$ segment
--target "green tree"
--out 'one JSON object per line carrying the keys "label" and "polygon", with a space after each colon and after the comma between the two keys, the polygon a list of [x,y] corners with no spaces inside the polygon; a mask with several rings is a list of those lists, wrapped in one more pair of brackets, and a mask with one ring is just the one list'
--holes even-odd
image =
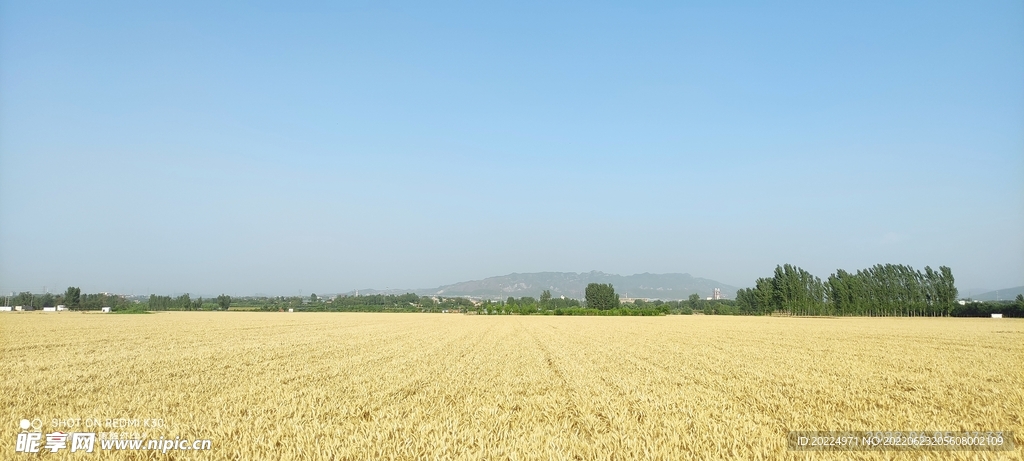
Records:
{"label": "green tree", "polygon": [[589,283],[585,290],[585,297],[587,308],[602,310],[617,309],[620,305],[620,301],[619,296],[615,293],[612,284],[607,284]]}
{"label": "green tree", "polygon": [[229,309],[231,302],[231,297],[225,294],[223,294],[217,297],[217,303],[220,308],[225,311]]}
{"label": "green tree", "polygon": [[552,298],[551,294],[549,290],[543,290],[542,294],[540,296],[540,304],[543,306],[547,305],[547,304]]}
{"label": "green tree", "polygon": [[68,287],[65,293],[64,298],[64,303],[68,309],[77,309],[81,307],[81,289],[78,287]]}
{"label": "green tree", "polygon": [[175,299],[175,304],[178,310],[191,310],[192,303],[189,293],[184,293],[186,294],[181,295]]}
{"label": "green tree", "polygon": [[32,293],[27,291],[25,292],[20,292],[13,298],[12,305],[17,306],[32,306],[34,297]]}
{"label": "green tree", "polygon": [[948,316],[954,305],[958,296],[958,291],[955,285],[955,281],[950,268],[945,266],[940,266],[939,270],[938,283],[940,287],[938,290],[938,300],[939,304],[943,309],[943,313]]}
{"label": "green tree", "polygon": [[701,298],[699,294],[693,292],[688,298],[688,306],[692,311],[702,310],[703,307],[701,302]]}

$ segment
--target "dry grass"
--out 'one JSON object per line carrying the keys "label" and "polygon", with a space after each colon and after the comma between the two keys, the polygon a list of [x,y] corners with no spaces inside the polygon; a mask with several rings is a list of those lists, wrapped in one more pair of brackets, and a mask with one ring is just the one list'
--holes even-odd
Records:
{"label": "dry grass", "polygon": [[[823,319],[686,316],[647,318],[528,317],[407,314],[300,314],[230,313],[167,313],[133,316],[69,313],[0,314],[0,458],[11,458],[20,418],[155,418],[163,418],[168,425],[148,435],[213,439],[213,451],[160,455],[168,459],[771,459],[937,459],[1020,459],[1022,452],[814,453],[786,452],[785,437],[787,430],[1014,430],[1018,447],[1024,446],[1024,322],[1011,319]],[[146,453],[106,452],[81,459],[150,458]]]}

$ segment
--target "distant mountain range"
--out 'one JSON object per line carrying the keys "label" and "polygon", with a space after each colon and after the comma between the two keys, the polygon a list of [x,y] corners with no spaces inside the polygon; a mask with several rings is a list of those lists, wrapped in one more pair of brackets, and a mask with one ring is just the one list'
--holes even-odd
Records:
{"label": "distant mountain range", "polygon": [[[1007,300],[1013,300],[1019,294],[1024,294],[1024,286],[1019,286],[1017,287],[991,291],[972,296],[971,297],[972,299],[982,301]],[[965,296],[965,293],[960,293],[960,296]]]}
{"label": "distant mountain range", "polygon": [[561,272],[517,273],[458,283],[427,289],[358,290],[358,294],[373,294],[382,293],[395,294],[412,292],[421,295],[462,296],[487,299],[501,299],[526,296],[539,297],[543,290],[550,290],[553,297],[563,296],[578,299],[584,298],[585,287],[590,283],[611,283],[620,297],[672,300],[684,299],[694,292],[704,298],[712,295],[714,289],[719,288],[724,298],[734,298],[737,288],[711,280],[678,273],[662,274],[647,273],[624,276],[594,271],[585,273]]}

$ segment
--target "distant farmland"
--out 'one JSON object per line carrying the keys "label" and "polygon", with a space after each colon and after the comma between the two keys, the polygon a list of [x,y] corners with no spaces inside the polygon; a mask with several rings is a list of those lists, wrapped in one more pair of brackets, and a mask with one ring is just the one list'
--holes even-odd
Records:
{"label": "distant farmland", "polygon": [[[0,313],[1,453],[14,454],[18,420],[39,418],[48,433],[54,419],[161,419],[161,426],[96,430],[141,436],[212,440],[211,451],[167,454],[170,459],[689,459],[765,459],[1020,458],[1024,441],[1024,322],[1014,319],[891,318],[795,318],[711,316],[626,317],[480,316],[432,314],[165,312],[141,316],[65,313]],[[1016,430],[1016,452],[881,452],[807,453],[786,451],[786,435],[789,430]],[[96,459],[138,459],[140,452],[106,450]]]}

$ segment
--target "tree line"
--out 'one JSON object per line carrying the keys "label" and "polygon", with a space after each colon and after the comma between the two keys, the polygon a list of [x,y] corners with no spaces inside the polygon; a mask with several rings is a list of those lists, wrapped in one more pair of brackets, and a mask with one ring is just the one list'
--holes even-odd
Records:
{"label": "tree line", "polygon": [[461,297],[419,296],[413,293],[341,296],[325,299],[313,294],[309,296],[247,297],[234,298],[223,294],[213,299],[192,299],[188,293],[174,297],[151,295],[147,301],[131,300],[124,296],[105,293],[82,294],[79,287],[70,287],[62,294],[22,292],[6,300],[9,304],[39,308],[63,305],[72,310],[98,310],[102,307],[110,307],[114,310],[227,310],[231,307],[243,310],[278,311],[399,312],[462,312],[491,315],[653,315],[702,313],[706,315],[764,315],[779,314],[819,316],[921,316],[986,317],[993,313],[1000,313],[1007,317],[1024,317],[1024,296],[1018,295],[1015,301],[957,302],[958,293],[951,270],[943,265],[936,271],[927,266],[923,272],[906,265],[881,264],[852,273],[839,269],[824,281],[799,267],[787,264],[776,267],[772,277],[757,278],[754,287],[737,290],[736,300],[705,300],[696,294],[679,301],[635,300],[633,304],[623,304],[611,284],[588,284],[585,301],[553,296],[545,289],[539,297],[510,297],[503,301],[475,301]]}
{"label": "tree line", "polygon": [[772,277],[757,279],[754,287],[737,290],[736,303],[742,314],[762,315],[785,313],[796,315],[857,316],[953,316],[958,294],[950,268],[942,266],[936,271],[927,266],[923,272],[906,265],[881,264],[852,273],[839,269],[824,281],[799,267],[787,264],[776,267]]}
{"label": "tree line", "polygon": [[192,298],[189,293],[173,296],[152,294],[146,299],[130,299],[126,296],[101,293],[97,294],[82,294],[79,287],[69,287],[64,294],[35,294],[24,292],[10,298],[11,304],[38,308],[65,305],[71,310],[98,310],[102,307],[112,307],[112,310],[185,311],[240,310],[278,312],[282,311],[335,312],[463,312],[490,315],[640,315],[689,314],[696,310],[711,314],[716,306],[718,313],[732,313],[728,300],[704,303],[696,294],[688,301],[636,300],[634,304],[621,304],[611,285],[594,284],[589,289],[590,301],[551,296],[550,290],[543,290],[538,299],[532,296],[510,297],[502,301],[491,300],[475,301],[463,297],[419,296],[413,293],[401,294],[342,295],[324,299],[312,293],[309,297],[297,296],[263,296],[233,297],[223,294],[215,298]]}
{"label": "tree line", "polygon": [[413,293],[398,295],[393,294],[347,295],[337,296],[330,299],[319,298],[314,294],[307,298],[298,297],[242,298],[235,300],[235,305],[240,308],[244,306],[253,310],[276,311],[288,310],[314,312],[334,311],[341,312],[460,312],[487,315],[662,315],[669,312],[670,305],[660,301],[628,308],[619,306],[619,299],[610,285],[591,287],[591,299],[586,306],[579,300],[552,296],[549,290],[543,290],[538,299],[530,296],[508,298],[504,300],[489,300],[475,301],[463,297],[419,296]]}
{"label": "tree line", "polygon": [[69,287],[64,293],[48,293],[36,294],[29,292],[21,292],[5,300],[9,306],[23,306],[38,309],[62,305],[71,310],[99,310],[103,307],[110,307],[117,310],[127,309],[135,303],[124,296],[106,293],[82,294],[79,287]]}
{"label": "tree line", "polygon": [[228,310],[231,304],[231,297],[223,294],[219,296],[212,301],[205,301],[203,297],[193,300],[187,292],[176,297],[155,295],[150,295],[147,306],[148,310],[159,311],[190,311],[213,310]]}
{"label": "tree line", "polygon": [[1001,314],[1005,317],[1009,317],[1024,318],[1024,295],[1018,294],[1013,301],[1006,300],[998,301],[977,301],[967,300],[960,304],[956,305],[951,313],[951,316],[958,317],[989,317],[993,314]]}

